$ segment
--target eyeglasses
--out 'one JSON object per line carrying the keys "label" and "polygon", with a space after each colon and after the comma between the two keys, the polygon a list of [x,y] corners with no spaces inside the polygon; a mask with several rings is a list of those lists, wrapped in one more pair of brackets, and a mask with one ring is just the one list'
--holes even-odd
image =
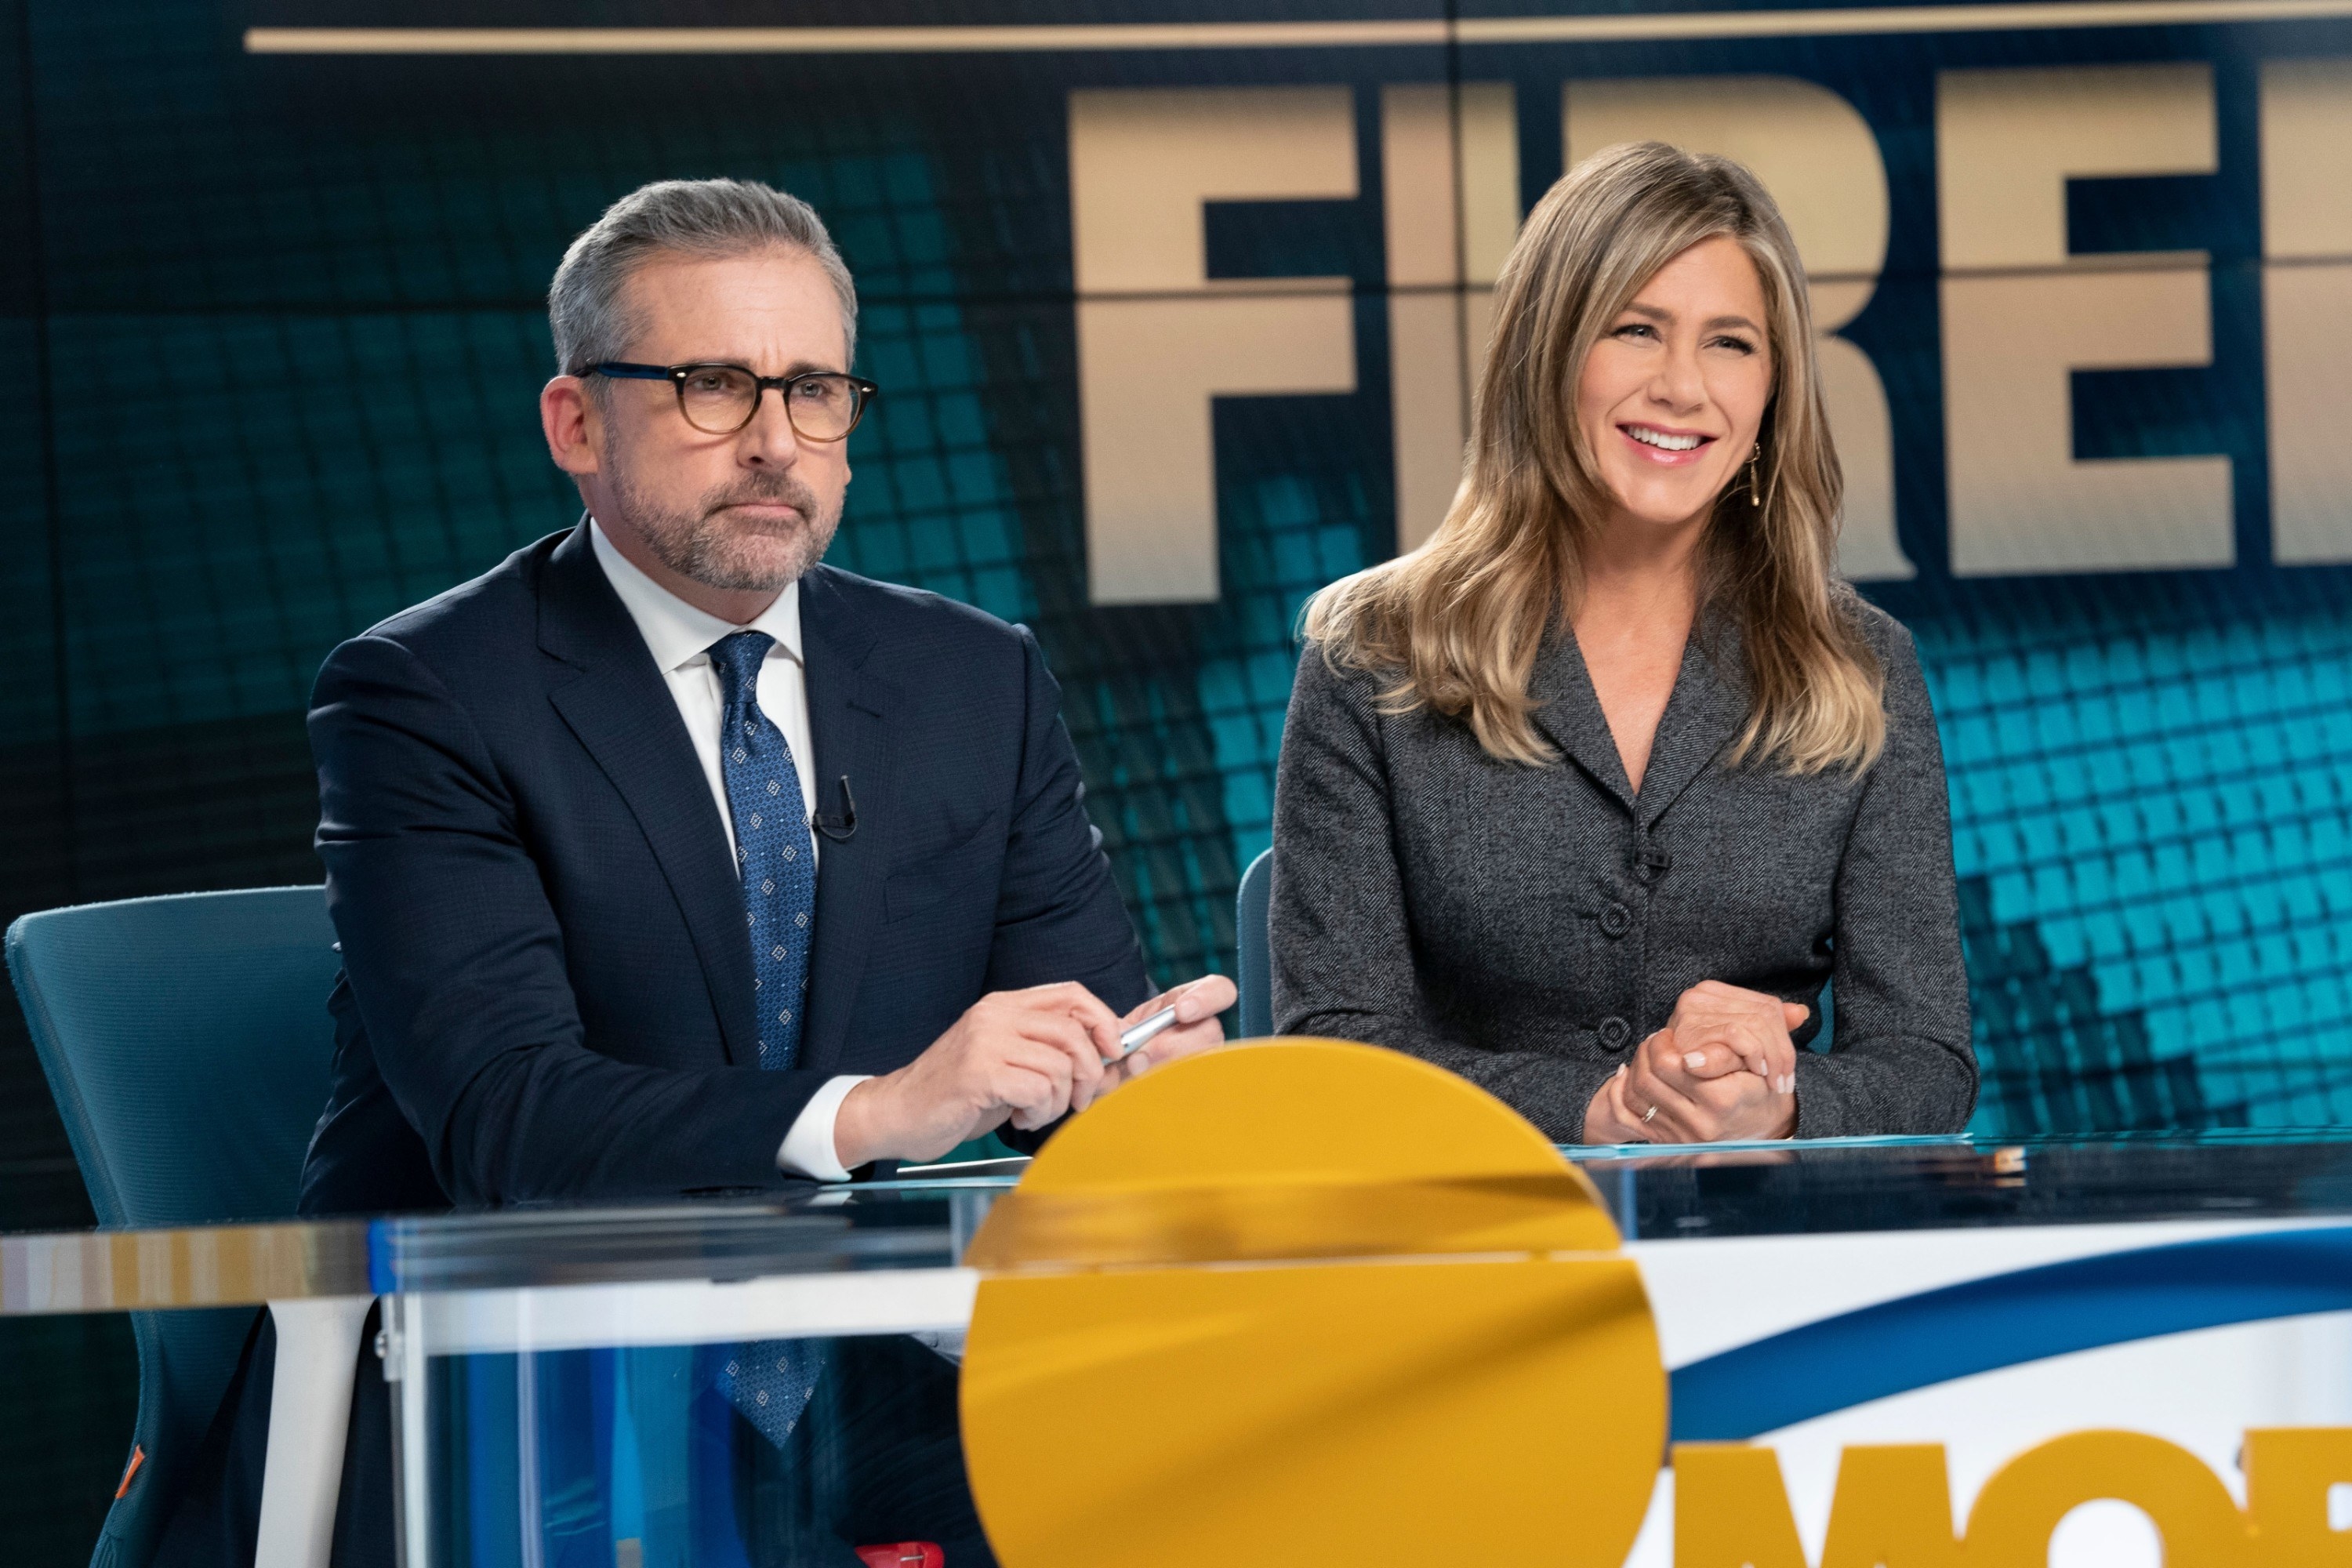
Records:
{"label": "eyeglasses", "polygon": [[829,443],[845,439],[858,424],[866,405],[880,390],[875,383],[842,373],[811,372],[763,378],[742,365],[708,363],[665,366],[605,361],[575,373],[617,378],[671,382],[682,414],[692,427],[710,435],[731,435],[743,429],[755,418],[765,390],[779,389],[792,429],[805,440]]}

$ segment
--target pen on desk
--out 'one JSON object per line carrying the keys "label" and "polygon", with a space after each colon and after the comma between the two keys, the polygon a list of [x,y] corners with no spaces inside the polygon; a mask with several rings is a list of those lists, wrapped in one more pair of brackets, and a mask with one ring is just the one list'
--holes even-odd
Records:
{"label": "pen on desk", "polygon": [[1171,1004],[1124,1031],[1119,1037],[1120,1049],[1118,1055],[1105,1059],[1107,1063],[1123,1059],[1177,1022],[1177,1006]]}

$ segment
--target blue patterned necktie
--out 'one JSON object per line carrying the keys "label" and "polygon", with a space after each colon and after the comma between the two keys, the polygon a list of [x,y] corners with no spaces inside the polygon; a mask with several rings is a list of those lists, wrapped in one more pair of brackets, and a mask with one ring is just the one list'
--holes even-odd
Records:
{"label": "blue patterned necktie", "polygon": [[[709,650],[722,691],[721,766],[734,831],[751,952],[761,1068],[788,1069],[798,1062],[815,911],[814,857],[795,764],[787,739],[757,705],[757,678],[775,640],[764,633],[744,631],[724,637]],[[781,1448],[806,1407],[823,1366],[822,1345],[804,1342],[769,1341],[734,1346],[720,1372],[718,1384],[728,1400],[770,1441]]]}
{"label": "blue patterned necktie", "polygon": [[722,688],[721,762],[735,835],[751,945],[761,1068],[790,1068],[798,1059],[815,908],[814,855],[794,760],[783,733],[759,710],[757,677],[775,639],[761,632],[737,632],[717,642],[709,651]]}

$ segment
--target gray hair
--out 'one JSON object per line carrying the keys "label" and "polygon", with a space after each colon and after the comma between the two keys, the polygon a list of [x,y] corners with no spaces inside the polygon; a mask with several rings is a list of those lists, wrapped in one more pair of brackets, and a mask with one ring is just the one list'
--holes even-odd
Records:
{"label": "gray hair", "polygon": [[[559,373],[576,374],[589,365],[622,358],[638,325],[625,300],[625,285],[638,268],[663,252],[714,258],[736,257],[772,247],[792,247],[811,256],[824,271],[838,298],[847,352],[855,356],[857,307],[854,282],[819,216],[808,203],[761,183],[718,178],[650,183],[620,198],[569,246],[550,286],[549,314]],[[602,378],[591,378],[590,387],[602,388]]]}

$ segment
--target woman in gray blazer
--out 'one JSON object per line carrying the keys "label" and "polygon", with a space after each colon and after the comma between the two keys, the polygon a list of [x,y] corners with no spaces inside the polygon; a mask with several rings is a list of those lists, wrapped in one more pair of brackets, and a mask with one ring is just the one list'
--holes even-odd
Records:
{"label": "woman in gray blazer", "polygon": [[[1278,769],[1272,916],[1275,1016],[1280,1032],[1368,1040],[1417,1055],[1483,1084],[1560,1142],[1664,1142],[1958,1131],[1971,1113],[1978,1082],[1958,938],[1946,787],[1933,713],[1909,636],[1833,574],[1841,479],[1823,411],[1802,267],[1771,198],[1740,165],[1647,142],[1607,150],[1570,172],[1532,213],[1501,277],[1464,486],[1441,530],[1423,549],[1329,586],[1313,601]],[[1829,1049],[1817,1046],[1825,982],[1835,1007]]]}

